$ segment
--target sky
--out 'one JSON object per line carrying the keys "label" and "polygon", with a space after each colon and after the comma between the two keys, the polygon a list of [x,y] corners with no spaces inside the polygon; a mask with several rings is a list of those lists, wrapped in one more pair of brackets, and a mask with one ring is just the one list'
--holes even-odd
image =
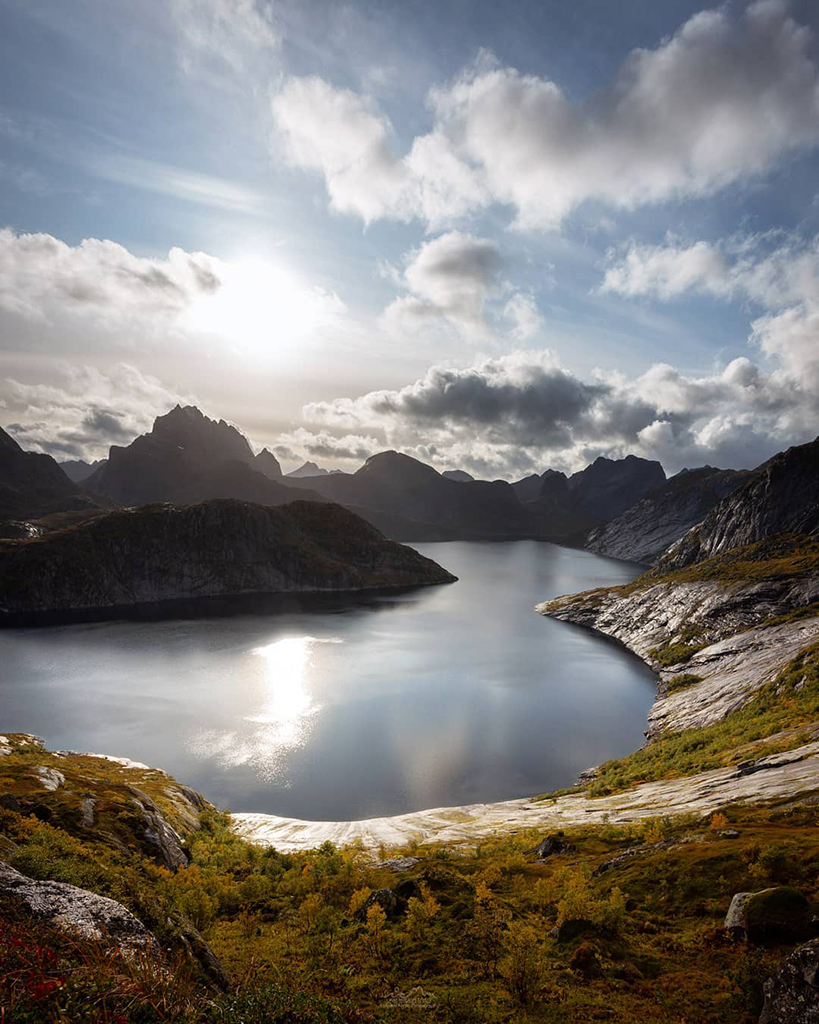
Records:
{"label": "sky", "polygon": [[658,458],[669,474],[687,466],[749,467],[819,433],[819,10],[813,0],[760,0],[709,7],[681,0],[508,0],[424,0],[339,3],[322,0],[0,0],[0,423],[25,447],[63,459],[105,457],[111,444],[126,444],[179,401],[224,418],[278,455],[286,471],[307,460],[350,471],[375,452],[394,447],[437,466],[507,480],[552,468],[575,472],[600,455]]}

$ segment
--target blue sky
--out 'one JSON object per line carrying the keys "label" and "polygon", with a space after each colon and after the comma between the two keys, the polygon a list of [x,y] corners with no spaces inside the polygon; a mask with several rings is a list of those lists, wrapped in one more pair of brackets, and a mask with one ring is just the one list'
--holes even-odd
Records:
{"label": "blue sky", "polygon": [[382,447],[394,446],[446,467],[511,478],[550,466],[574,470],[599,454],[659,457],[670,473],[691,464],[752,465],[782,447],[815,437],[819,372],[817,145],[819,141],[818,11],[814,4],[773,0],[711,8],[689,3],[325,3],[264,0],[177,0],[131,4],[84,0],[0,0],[0,413],[20,443],[64,458],[104,456],[110,443],[126,443],[178,399],[230,419],[292,466],[306,458],[348,470]]}

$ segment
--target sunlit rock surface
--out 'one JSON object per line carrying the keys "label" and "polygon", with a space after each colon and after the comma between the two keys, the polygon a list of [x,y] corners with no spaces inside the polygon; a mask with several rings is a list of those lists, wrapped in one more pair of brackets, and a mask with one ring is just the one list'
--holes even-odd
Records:
{"label": "sunlit rock surface", "polygon": [[359,841],[367,848],[403,845],[415,840],[448,843],[471,843],[517,828],[552,829],[572,825],[634,822],[652,817],[688,813],[705,815],[733,803],[756,803],[787,796],[795,801],[819,790],[819,742],[812,742],[789,752],[758,759],[751,775],[732,767],[714,770],[691,777],[643,784],[627,792],[591,799],[580,793],[542,801],[524,799],[421,811],[403,815],[344,822],[314,822],[263,814],[232,814],[235,831],[246,839],[284,851],[310,849],[328,840],[340,845]]}
{"label": "sunlit rock surface", "polygon": [[[819,638],[819,615],[769,627],[758,624],[786,610],[813,602],[819,595],[819,581],[814,577],[773,581],[686,582],[663,581],[630,590],[611,589],[559,598],[537,606],[540,613],[612,636],[650,664],[660,675],[658,699],[649,715],[649,736],[668,728],[673,731],[709,725],[742,706],[758,688],[767,683],[802,649]],[[665,643],[694,629],[704,646],[683,662],[663,669],[652,652]],[[701,681],[669,696],[664,688],[667,680],[684,671],[701,677]]]}
{"label": "sunlit rock surface", "polygon": [[6,863],[0,862],[0,895],[18,900],[26,906],[34,920],[48,924],[64,932],[84,939],[112,941],[121,948],[142,949],[155,943],[153,936],[131,912],[118,902],[66,883],[34,880],[25,876]]}

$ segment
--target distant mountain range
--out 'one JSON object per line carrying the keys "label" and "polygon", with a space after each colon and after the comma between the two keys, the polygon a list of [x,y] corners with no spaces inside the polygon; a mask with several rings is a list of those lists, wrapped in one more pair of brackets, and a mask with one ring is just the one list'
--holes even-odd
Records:
{"label": "distant mountain range", "polygon": [[82,460],[69,460],[58,463],[63,472],[68,476],[71,481],[78,484],[82,482],[92,475],[103,464],[108,460],[96,460],[91,463],[86,462]]}
{"label": "distant mountain range", "polygon": [[[477,480],[462,470],[441,472],[405,454],[389,450],[370,457],[357,472],[329,472],[311,461],[284,476],[276,457],[266,449],[255,455],[246,437],[233,425],[205,417],[198,408],[176,406],[128,446],[112,446],[108,458],[93,465],[67,463],[65,468],[81,482],[78,486],[49,456],[26,453],[5,433],[0,438],[0,519],[38,519],[51,513],[99,509],[104,504],[131,507],[160,502],[189,505],[213,499],[236,499],[263,505],[280,505],[299,499],[342,504],[396,541],[539,538],[570,544],[614,557],[652,563],[678,541],[675,560],[705,557],[724,542],[745,543],[741,538],[754,535],[753,522],[770,491],[784,498],[786,491],[780,479],[782,458],[803,465],[805,479],[794,485],[802,495],[815,486],[815,452],[798,457],[785,452],[754,472],[704,468],[683,472],[667,480],[660,463],[630,455],[618,461],[602,457],[572,476],[550,469],[514,482]],[[796,513],[781,510],[764,522],[803,522]],[[47,523],[43,529],[66,524],[63,519]],[[704,529],[694,537],[689,532],[701,522]],[[742,505],[724,504],[735,496]]]}
{"label": "distant mountain range", "polygon": [[323,476],[338,473],[338,470],[328,470],[318,466],[315,462],[307,461],[302,466],[284,475],[288,478],[294,479],[307,478],[317,476]]}

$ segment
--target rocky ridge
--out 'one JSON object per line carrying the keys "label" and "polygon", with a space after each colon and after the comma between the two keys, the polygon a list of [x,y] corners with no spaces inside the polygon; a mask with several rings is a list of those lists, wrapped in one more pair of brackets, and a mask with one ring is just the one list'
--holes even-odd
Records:
{"label": "rocky ridge", "polygon": [[758,468],[745,484],[721,500],[700,523],[684,535],[660,561],[661,567],[668,570],[688,566],[728,550],[755,542],[782,532],[789,532],[810,535],[819,533],[819,437],[810,443],[790,448],[778,454]]}
{"label": "rocky ridge", "polygon": [[[647,574],[625,587],[609,588],[558,598],[538,606],[539,613],[596,631],[617,640],[649,664],[659,675],[658,697],[650,713],[647,735],[651,738],[665,730],[676,731],[709,725],[745,704],[758,688],[769,682],[800,651],[819,640],[819,612],[785,622],[772,621],[813,605],[819,598],[819,565],[814,556],[808,557],[801,571],[783,570],[782,559],[754,560],[762,551],[753,546],[730,559],[707,562],[681,579],[678,574]],[[695,678],[677,692],[672,681],[684,673]],[[799,545],[798,540],[785,541],[785,551]]]}
{"label": "rocky ridge", "polygon": [[716,769],[689,777],[645,783],[628,791],[603,797],[590,798],[584,793],[561,795],[552,800],[519,799],[493,803],[432,809],[401,815],[354,821],[310,821],[257,813],[231,814],[235,831],[246,840],[285,851],[313,849],[328,840],[337,844],[358,842],[368,849],[403,845],[414,842],[434,842],[444,844],[469,844],[518,829],[554,830],[577,825],[624,824],[689,813],[701,818],[734,804],[758,803],[787,797],[797,804],[800,799],[810,800],[819,790],[819,741],[813,741],[783,755],[775,754],[757,759],[755,772],[750,774],[734,767]]}
{"label": "rocky ridge", "polygon": [[8,623],[45,613],[80,612],[131,607],[158,602],[248,594],[347,591],[453,582],[454,576],[412,549],[385,539],[376,529],[342,507],[303,501],[276,508],[233,501],[216,501],[180,508],[164,505],[117,511],[44,536],[0,543],[0,611]]}
{"label": "rocky ridge", "polygon": [[704,467],[696,470],[683,471],[654,489],[611,521],[591,530],[584,543],[586,549],[606,556],[650,564],[690,529],[698,524],[721,499],[743,484],[749,473]]}

